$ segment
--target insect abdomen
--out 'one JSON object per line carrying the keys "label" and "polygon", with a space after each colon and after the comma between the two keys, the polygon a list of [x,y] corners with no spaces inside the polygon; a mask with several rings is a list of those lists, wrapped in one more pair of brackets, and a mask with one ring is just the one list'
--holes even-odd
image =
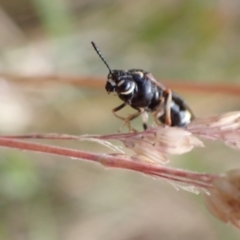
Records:
{"label": "insect abdomen", "polygon": [[[172,101],[170,110],[171,116],[171,126],[182,127],[184,127],[190,123],[192,119],[192,114],[188,111],[189,110],[181,107],[183,106],[178,105],[176,102]],[[164,114],[158,119],[163,123],[165,123],[165,114]]]}

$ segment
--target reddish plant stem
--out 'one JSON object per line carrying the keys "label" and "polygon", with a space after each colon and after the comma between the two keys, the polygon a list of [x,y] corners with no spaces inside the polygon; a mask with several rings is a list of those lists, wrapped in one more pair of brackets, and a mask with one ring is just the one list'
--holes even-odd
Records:
{"label": "reddish plant stem", "polygon": [[[18,84],[33,85],[33,86],[44,87],[54,84],[69,84],[73,85],[77,87],[86,88],[92,88],[103,89],[106,82],[106,78],[102,77],[98,77],[88,76],[89,77],[79,76],[60,75],[52,74],[53,75],[24,76],[8,73],[0,73],[0,77],[5,79],[8,81]],[[189,80],[188,82],[180,80],[158,79],[162,82],[168,87],[177,91],[197,92],[202,93],[206,92],[213,93],[217,93],[240,96],[240,86],[231,84],[218,84],[220,83],[212,84],[206,83],[204,81],[192,83]]]}
{"label": "reddish plant stem", "polygon": [[101,154],[97,154],[84,151],[77,150],[64,148],[60,147],[28,142],[8,138],[0,137],[0,146],[5,147],[17,149],[26,150],[34,152],[39,152],[69,157],[77,159],[83,159],[99,163],[105,166],[110,167],[126,169],[144,173],[148,175],[159,176],[163,178],[168,178],[177,179],[177,181],[190,184],[196,182],[208,188],[214,179],[218,177],[217,175],[207,174],[202,174],[185,171],[177,169],[174,169],[163,166],[148,164],[141,162],[134,161],[130,159],[125,158],[120,155]]}

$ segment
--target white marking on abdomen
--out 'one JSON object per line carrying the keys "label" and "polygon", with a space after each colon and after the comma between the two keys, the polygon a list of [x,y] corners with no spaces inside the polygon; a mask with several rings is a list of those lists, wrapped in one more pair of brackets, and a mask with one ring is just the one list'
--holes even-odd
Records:
{"label": "white marking on abdomen", "polygon": [[187,110],[185,110],[184,113],[184,117],[181,121],[181,122],[186,124],[190,123],[191,119],[191,113]]}

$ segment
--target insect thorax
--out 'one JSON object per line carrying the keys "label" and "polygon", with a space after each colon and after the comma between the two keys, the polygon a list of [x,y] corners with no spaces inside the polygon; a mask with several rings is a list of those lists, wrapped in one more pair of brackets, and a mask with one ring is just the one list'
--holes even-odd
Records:
{"label": "insect thorax", "polygon": [[120,99],[134,108],[143,108],[148,111],[152,111],[157,107],[159,103],[159,99],[162,94],[162,90],[160,89],[153,83],[147,78],[146,71],[139,69],[132,69],[127,71],[119,70],[113,70],[108,76],[108,80],[105,87],[108,92],[117,92]]}

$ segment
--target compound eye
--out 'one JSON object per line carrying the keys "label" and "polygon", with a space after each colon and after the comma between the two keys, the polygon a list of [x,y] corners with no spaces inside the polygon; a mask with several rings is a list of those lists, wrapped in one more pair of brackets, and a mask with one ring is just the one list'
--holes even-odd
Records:
{"label": "compound eye", "polygon": [[108,79],[107,84],[106,82],[105,88],[108,93],[113,92],[115,92],[115,88],[116,86],[115,82],[111,79]]}
{"label": "compound eye", "polygon": [[105,88],[108,93],[116,91],[115,90],[116,84],[114,80],[113,79],[113,75],[110,73],[109,72],[107,83],[106,82]]}

